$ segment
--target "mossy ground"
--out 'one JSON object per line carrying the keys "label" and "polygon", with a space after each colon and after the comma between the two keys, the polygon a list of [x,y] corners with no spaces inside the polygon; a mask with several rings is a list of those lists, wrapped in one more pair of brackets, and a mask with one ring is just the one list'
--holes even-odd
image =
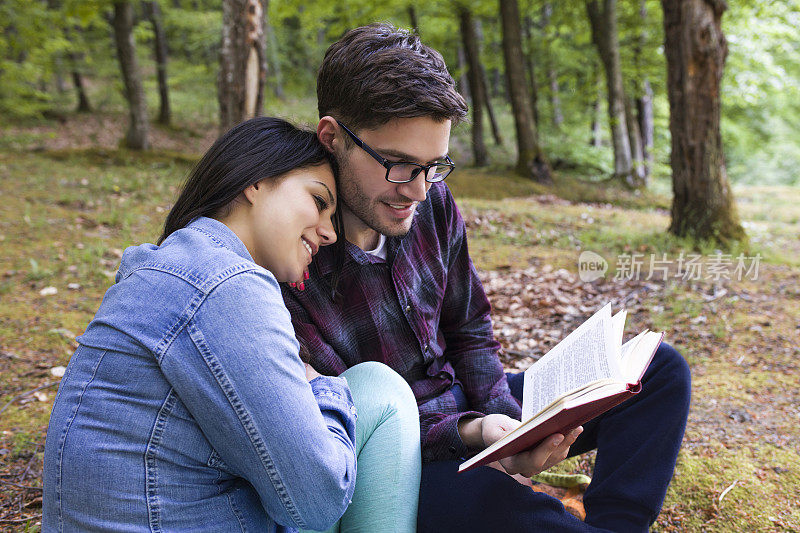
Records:
{"label": "mossy ground", "polygon": [[[800,457],[798,339],[800,331],[800,243],[797,238],[800,198],[798,188],[735,188],[738,205],[751,240],[725,253],[761,257],[757,279],[653,280],[651,305],[633,318],[632,328],[648,327],[664,329],[670,342],[681,349],[692,367],[694,382],[693,405],[684,446],[656,531],[800,531]],[[67,364],[78,336],[92,317],[113,277],[123,248],[146,241],[154,242],[179,186],[196,157],[207,145],[208,137],[172,129],[159,133],[173,140],[170,150],[136,154],[110,147],[48,149],[46,139],[56,127],[46,124],[39,130],[16,128],[14,140],[0,145],[0,297],[0,403],[4,404],[34,388],[58,381],[50,369]],[[669,221],[669,197],[653,193],[637,194],[593,184],[568,174],[556,174],[556,186],[549,190],[500,170],[488,171],[461,168],[448,180],[469,226],[471,252],[478,269],[519,269],[536,264],[576,271],[579,252],[591,249],[609,260],[609,274],[619,268],[619,257],[634,253],[679,256],[680,252],[702,254],[704,262],[716,253],[714,246],[677,239],[664,233]],[[14,401],[0,416],[0,480],[15,482],[27,466],[21,485],[37,486],[45,430],[56,387]],[[36,514],[37,494],[6,484],[0,486],[1,502],[24,502],[26,514]],[[591,458],[573,460],[561,469],[590,470]],[[57,294],[41,295],[46,287],[55,287]],[[25,524],[6,524],[0,526],[23,529]]]}

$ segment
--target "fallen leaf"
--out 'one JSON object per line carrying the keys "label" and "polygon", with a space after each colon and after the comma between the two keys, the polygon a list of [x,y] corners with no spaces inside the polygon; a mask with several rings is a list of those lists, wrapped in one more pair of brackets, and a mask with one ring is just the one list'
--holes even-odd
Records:
{"label": "fallen leaf", "polygon": [[40,391],[36,391],[33,395],[37,400],[41,402],[45,402],[49,399],[47,393]]}

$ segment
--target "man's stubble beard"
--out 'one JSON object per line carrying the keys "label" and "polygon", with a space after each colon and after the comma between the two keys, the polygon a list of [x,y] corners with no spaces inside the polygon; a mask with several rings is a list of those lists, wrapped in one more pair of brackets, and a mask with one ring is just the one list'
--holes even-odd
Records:
{"label": "man's stubble beard", "polygon": [[389,237],[403,237],[411,230],[401,225],[390,225],[382,223],[381,219],[375,211],[373,201],[363,193],[357,184],[357,180],[353,179],[354,173],[346,157],[337,157],[339,168],[339,200],[341,205],[368,227],[379,233]]}

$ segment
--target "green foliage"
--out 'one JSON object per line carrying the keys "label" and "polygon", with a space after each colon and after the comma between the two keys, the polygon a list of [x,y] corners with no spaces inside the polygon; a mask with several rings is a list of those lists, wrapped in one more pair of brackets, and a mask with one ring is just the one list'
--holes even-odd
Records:
{"label": "green foliage", "polygon": [[722,125],[729,173],[733,181],[756,184],[800,184],[800,176],[796,171],[800,163],[800,45],[797,30],[800,25],[800,1],[796,0],[775,3],[762,0],[754,0],[744,3],[730,2],[730,11],[723,19],[723,27],[728,40],[729,52],[723,84],[723,114]]}
{"label": "green foliage", "polygon": [[3,31],[0,37],[0,112],[15,116],[29,116],[37,114],[47,107],[49,96],[41,85],[42,78],[48,72],[49,62],[46,51],[53,48],[54,44],[48,32],[51,15],[42,3],[23,0],[10,0],[0,3],[0,27]]}
{"label": "green foliage", "polygon": [[222,10],[220,5],[207,10],[197,10],[188,5],[184,8],[169,7],[162,1],[163,20],[166,36],[173,57],[187,61],[187,64],[202,67],[216,74],[220,44],[220,37],[222,25]]}
{"label": "green foliage", "polygon": [[[800,0],[775,3],[762,0],[731,2],[722,20],[730,50],[723,81],[723,138],[731,181],[768,184],[799,184],[800,178],[795,170],[800,163],[800,48],[796,28],[800,26]],[[423,40],[440,51],[456,76],[460,74],[457,51],[461,43],[455,11],[460,1],[472,11],[479,28],[481,54],[506,146],[489,147],[493,161],[503,167],[514,160],[513,124],[507,119],[502,41],[497,0],[435,0],[426,1],[353,0],[346,3],[289,1],[268,3],[269,38],[266,113],[291,115],[298,104],[313,99],[316,70],[327,47],[350,27],[383,20],[408,29],[411,24],[409,9],[414,8]],[[74,69],[88,78],[90,100],[95,110],[116,112],[124,108],[119,71],[109,25],[112,0],[59,0],[44,1],[6,0],[0,6],[0,113],[12,117],[40,116],[49,110],[61,113],[75,105],[73,92],[59,93],[53,81],[57,74],[66,81]],[[598,179],[612,170],[612,153],[605,108],[605,86],[598,56],[592,43],[584,0],[520,0],[525,52],[532,58],[538,95],[539,137],[549,159],[557,165]],[[217,113],[216,89],[222,16],[222,0],[177,0],[160,3],[169,47],[169,80],[176,124],[213,126]],[[659,189],[670,175],[669,111],[666,90],[662,11],[659,0],[616,3],[624,83],[629,96],[641,95],[643,80],[648,80],[654,90],[654,181]],[[157,96],[152,51],[153,31],[137,3],[135,32],[150,108],[156,110]],[[594,148],[588,144],[596,99],[601,102],[602,147]],[[470,159],[466,128],[457,131],[464,141],[453,143],[463,162]],[[564,122],[556,126],[551,75],[555,78]],[[277,100],[279,82],[283,100]],[[301,113],[304,121],[314,113]]]}

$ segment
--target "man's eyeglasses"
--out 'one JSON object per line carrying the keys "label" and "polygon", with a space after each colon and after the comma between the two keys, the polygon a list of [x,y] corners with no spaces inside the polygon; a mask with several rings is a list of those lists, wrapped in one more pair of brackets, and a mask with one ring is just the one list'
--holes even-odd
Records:
{"label": "man's eyeglasses", "polygon": [[433,183],[442,181],[454,170],[455,166],[449,156],[445,156],[446,162],[436,162],[426,165],[421,165],[416,163],[403,161],[395,162],[391,162],[377,153],[377,152],[364,142],[342,123],[337,121],[339,125],[353,140],[356,144],[382,165],[386,170],[385,179],[392,183],[407,183],[413,181],[421,172],[427,182]]}

